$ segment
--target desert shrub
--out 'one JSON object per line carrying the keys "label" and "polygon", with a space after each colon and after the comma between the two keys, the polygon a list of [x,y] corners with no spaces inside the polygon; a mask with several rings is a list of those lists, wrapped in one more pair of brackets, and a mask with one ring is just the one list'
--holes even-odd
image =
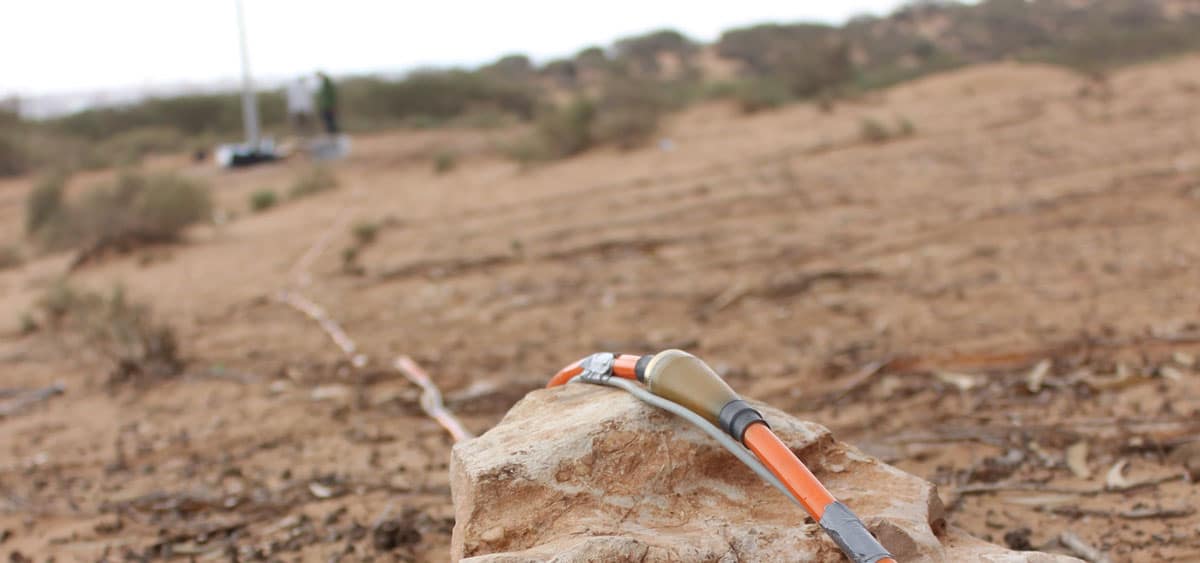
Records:
{"label": "desert shrub", "polygon": [[24,263],[24,256],[18,247],[10,244],[0,245],[0,270],[11,269],[19,266]]}
{"label": "desert shrub", "polygon": [[547,110],[536,120],[532,151],[548,159],[562,158],[580,153],[593,145],[592,126],[595,120],[596,108],[593,102],[585,98],[576,98],[565,105]]}
{"label": "desert shrub", "polygon": [[40,327],[33,315],[27,311],[24,311],[18,317],[18,332],[22,335],[28,335],[37,331]]}
{"label": "desert shrub", "polygon": [[859,132],[860,139],[866,142],[873,143],[881,143],[890,139],[892,135],[891,131],[879,120],[872,118],[864,118],[860,121]]}
{"label": "desert shrub", "polygon": [[289,192],[289,197],[295,199],[309,196],[334,189],[338,186],[338,181],[332,170],[324,166],[317,165],[309,168],[296,177]]}
{"label": "desert shrub", "polygon": [[455,169],[457,165],[457,156],[454,152],[448,151],[439,151],[434,157],[434,171],[438,174],[442,174],[447,173]]}
{"label": "desert shrub", "polygon": [[276,205],[277,201],[277,193],[273,190],[264,188],[255,191],[251,194],[249,199],[250,207],[253,212],[262,212]]}
{"label": "desert shrub", "polygon": [[26,202],[26,230],[27,234],[33,234],[63,212],[64,203],[63,196],[68,176],[60,171],[51,174],[39,180],[30,193]]}
{"label": "desert shrub", "polygon": [[738,103],[742,113],[753,113],[780,107],[795,99],[787,86],[779,80],[769,78],[745,79],[734,91],[734,96]]}
{"label": "desert shrub", "polygon": [[84,194],[78,202],[61,206],[61,211],[53,215],[33,233],[50,248],[63,248],[88,245],[91,252],[100,252],[112,247],[126,249],[140,244],[175,241],[187,226],[208,219],[212,211],[211,197],[207,186],[195,180],[173,174],[146,175],[134,172],[124,172],[113,182],[95,187]]}
{"label": "desert shrub", "polygon": [[661,117],[670,107],[670,100],[678,98],[671,92],[680,84],[654,82],[625,76],[614,77],[597,98],[577,97],[563,105],[545,109],[536,121],[532,135],[511,145],[507,151],[510,156],[522,162],[559,159],[578,154],[596,145],[607,144],[627,150],[649,142],[657,130]]}
{"label": "desert shrub", "polygon": [[133,209],[136,215],[131,221],[134,228],[157,238],[174,239],[186,226],[209,219],[212,214],[211,196],[207,188],[196,181],[177,174],[162,174],[146,177],[140,191],[133,199]]}
{"label": "desert shrub", "polygon": [[184,364],[180,356],[174,329],[170,325],[157,321],[148,305],[129,300],[122,287],[116,287],[107,295],[77,288],[60,279],[50,287],[37,303],[49,327],[57,331],[76,334],[83,338],[84,343],[108,358],[112,364],[108,382],[114,384],[143,382],[175,376],[182,372]]}
{"label": "desert shrub", "polygon": [[604,90],[597,104],[591,135],[593,141],[600,144],[611,144],[623,149],[630,149],[644,144],[651,139],[658,128],[659,122],[672,100],[680,98],[673,89],[676,84],[626,78],[612,80]]}
{"label": "desert shrub", "polygon": [[15,176],[25,173],[31,167],[30,160],[26,147],[21,143],[18,135],[6,130],[0,132],[0,177],[7,176]]}
{"label": "desert shrub", "polygon": [[[162,128],[169,128],[179,135],[186,136],[210,133],[225,135],[236,135],[242,132],[240,95],[236,91],[210,94],[197,94],[145,99],[136,103],[114,107],[97,107],[50,120],[45,125],[58,132],[81,137],[93,141],[108,139],[136,130],[159,130],[149,135],[163,135]],[[281,92],[263,92],[258,94],[258,107],[263,126],[268,128],[285,125],[285,106]],[[136,144],[137,138],[123,142]]]}
{"label": "desert shrub", "polygon": [[15,102],[0,100],[0,177],[20,175],[30,169],[30,159],[26,145],[22,140],[22,133],[25,128],[19,116]]}
{"label": "desert shrub", "polygon": [[369,245],[375,241],[380,227],[378,223],[370,221],[362,221],[355,224],[351,230],[354,237],[359,246],[364,246]]}
{"label": "desert shrub", "polygon": [[502,65],[487,71],[443,70],[422,70],[411,73],[401,80],[389,80],[377,77],[362,77],[344,81],[341,87],[342,97],[348,107],[354,107],[353,124],[361,128],[375,128],[382,124],[408,124],[423,122],[431,125],[440,125],[472,112],[488,110],[514,115],[522,119],[529,119],[534,115],[541,93],[532,79],[517,79],[511,73],[516,72],[510,63],[496,63]]}
{"label": "desert shrub", "polygon": [[697,44],[676,30],[664,29],[640,35],[621,39],[614,44],[614,50],[618,59],[627,60],[633,64],[639,72],[655,75],[660,72],[659,57],[664,53],[675,57],[685,66],[690,66],[692,57],[698,50]]}
{"label": "desert shrub", "polygon": [[715,45],[719,55],[741,62],[751,77],[769,78],[778,82],[794,97],[809,97],[837,88],[853,77],[854,67],[850,55],[850,45],[837,28],[814,24],[798,24],[784,25],[769,24],[726,31]]}
{"label": "desert shrub", "polygon": [[871,117],[864,118],[860,121],[859,134],[861,140],[870,143],[881,143],[898,138],[915,135],[916,131],[915,125],[906,117],[896,117],[894,128],[890,128],[882,121]]}
{"label": "desert shrub", "polygon": [[139,164],[147,155],[179,151],[187,146],[185,137],[177,130],[170,127],[150,126],[124,131],[93,145],[93,149],[86,160],[90,168],[113,166],[123,166]]}
{"label": "desert shrub", "polygon": [[602,112],[597,119],[594,128],[594,138],[600,143],[610,143],[622,149],[631,149],[645,144],[652,138],[657,130],[661,112],[651,106],[624,106]]}

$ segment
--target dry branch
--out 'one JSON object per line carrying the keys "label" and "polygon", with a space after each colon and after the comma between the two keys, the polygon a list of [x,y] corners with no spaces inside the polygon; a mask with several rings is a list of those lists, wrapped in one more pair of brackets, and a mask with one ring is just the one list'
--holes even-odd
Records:
{"label": "dry branch", "polygon": [[13,398],[4,402],[0,403],[0,418],[2,418],[14,415],[33,405],[47,400],[55,396],[62,394],[65,390],[65,386],[59,382],[43,388],[22,391],[14,390],[10,395],[7,391],[4,396],[12,396]]}

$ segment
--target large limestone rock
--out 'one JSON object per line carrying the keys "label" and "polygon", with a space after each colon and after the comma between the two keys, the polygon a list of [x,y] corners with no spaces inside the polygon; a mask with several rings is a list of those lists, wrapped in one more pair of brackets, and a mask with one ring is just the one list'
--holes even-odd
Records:
{"label": "large limestone rock", "polygon": [[[481,436],[454,446],[451,469],[456,521],[452,543],[452,556],[476,563],[552,561],[843,561],[841,553],[803,511],[761,480],[705,434],[672,415],[646,405],[622,391],[574,383],[559,389],[534,391],[516,405],[496,427]],[[1010,551],[945,527],[940,500],[932,484],[883,463],[833,439],[828,429],[759,405],[776,432],[800,456],[837,497],[851,507],[900,561],[1055,562],[1075,559],[1038,553]]]}

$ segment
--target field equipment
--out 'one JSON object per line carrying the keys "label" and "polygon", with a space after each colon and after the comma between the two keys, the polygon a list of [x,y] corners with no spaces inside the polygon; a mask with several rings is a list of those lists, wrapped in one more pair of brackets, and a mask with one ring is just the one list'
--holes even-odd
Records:
{"label": "field equipment", "polygon": [[678,415],[713,437],[763,479],[797,503],[812,517],[854,563],[894,563],[894,559],[847,506],[836,500],[803,463],[772,431],[761,413],[742,399],[707,365],[697,357],[679,350],[668,350],[657,354],[642,356],[597,353],[566,366],[551,379],[546,387],[554,387],[576,381],[621,388],[643,401]]}

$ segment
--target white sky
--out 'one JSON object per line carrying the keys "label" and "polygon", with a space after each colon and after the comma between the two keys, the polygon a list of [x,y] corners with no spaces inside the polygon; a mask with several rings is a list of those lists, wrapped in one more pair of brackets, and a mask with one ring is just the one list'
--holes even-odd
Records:
{"label": "white sky", "polygon": [[[526,53],[538,60],[569,55],[590,44],[609,44],[613,39],[665,27],[675,28],[697,39],[711,40],[730,27],[769,21],[786,22],[804,20],[837,23],[861,13],[885,14],[899,4],[899,0],[662,0],[503,0],[466,2],[449,0],[245,0],[252,71],[259,78],[278,78],[322,68],[334,74],[375,71],[400,71],[415,67],[483,63],[510,52]],[[0,18],[0,95],[31,95],[204,83],[235,78],[240,73],[234,0],[4,0]]]}

